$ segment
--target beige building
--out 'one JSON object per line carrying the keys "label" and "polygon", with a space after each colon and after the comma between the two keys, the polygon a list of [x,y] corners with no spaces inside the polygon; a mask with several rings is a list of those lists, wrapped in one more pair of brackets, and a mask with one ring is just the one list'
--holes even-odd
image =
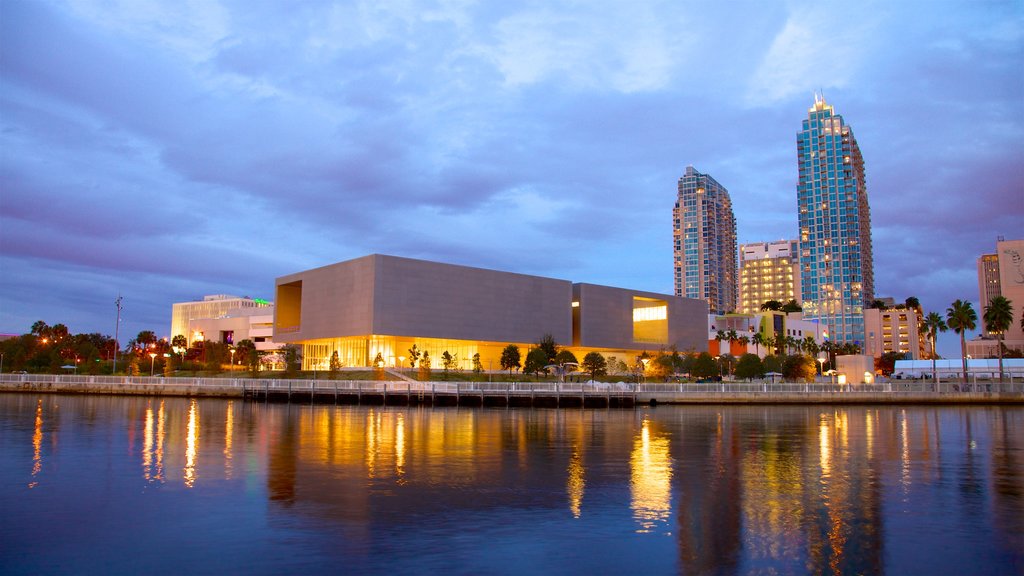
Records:
{"label": "beige building", "polygon": [[278,349],[280,345],[273,342],[273,323],[274,309],[273,305],[265,306],[241,308],[228,311],[220,317],[195,319],[189,320],[188,331],[190,341],[201,340],[212,341],[234,345],[246,339],[251,340],[258,351],[270,351]]}
{"label": "beige building", "polygon": [[520,274],[382,255],[371,255],[277,278],[274,341],[302,345],[304,369],[325,369],[335,351],[344,366],[368,366],[379,360],[386,366],[410,366],[410,348],[429,354],[436,369],[445,351],[456,356],[459,369],[472,369],[472,358],[478,353],[484,369],[499,370],[502,350],[509,344],[518,344],[523,361],[530,346],[547,334],[574,352],[580,361],[589,350],[625,359],[675,345],[680,350],[707,350],[704,329],[708,306],[705,301]]}
{"label": "beige building", "polygon": [[799,271],[797,260],[797,242],[793,240],[779,240],[779,241],[744,244],[740,246],[739,299],[736,311],[742,314],[753,314],[759,312],[761,305],[770,300],[775,300],[784,303],[794,299],[799,301],[800,297]]}
{"label": "beige building", "polygon": [[929,358],[928,338],[921,333],[921,312],[914,308],[909,308],[901,305],[880,309],[870,308],[864,310],[865,340],[863,349],[865,354],[877,358],[888,352],[910,354],[903,359],[914,360]]}
{"label": "beige building", "polygon": [[189,324],[192,320],[226,318],[228,314],[240,310],[271,307],[271,303],[264,300],[220,294],[204,296],[203,300],[178,303],[172,304],[172,318],[170,339],[178,335],[185,335],[190,345],[195,338],[189,328]]}
{"label": "beige building", "polygon": [[[979,291],[978,330],[984,330],[983,316],[985,307],[994,296],[1003,296],[1011,302],[1013,311],[1013,320],[1009,328],[1003,336],[1003,343],[1008,349],[1024,352],[1024,333],[1019,322],[1024,311],[1024,240],[1003,240],[1001,236],[997,242],[994,262],[991,254],[983,255],[978,259],[979,275]],[[985,358],[997,356],[995,337],[986,332],[983,337],[972,340],[967,343],[968,354],[975,358]]]}

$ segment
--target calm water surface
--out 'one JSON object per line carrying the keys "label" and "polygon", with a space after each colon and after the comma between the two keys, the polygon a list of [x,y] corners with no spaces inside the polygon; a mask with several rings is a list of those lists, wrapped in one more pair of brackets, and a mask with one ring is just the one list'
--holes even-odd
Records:
{"label": "calm water surface", "polygon": [[668,407],[607,410],[452,409],[270,405],[227,400],[7,394],[0,397],[0,573],[7,574],[292,574],[296,573],[595,574],[1024,574],[1024,407]]}

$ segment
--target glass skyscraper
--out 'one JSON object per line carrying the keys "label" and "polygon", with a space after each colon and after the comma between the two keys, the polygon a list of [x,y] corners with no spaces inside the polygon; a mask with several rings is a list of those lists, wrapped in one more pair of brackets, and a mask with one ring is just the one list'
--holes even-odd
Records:
{"label": "glass skyscraper", "polygon": [[872,247],[870,218],[863,159],[852,130],[820,95],[816,95],[814,104],[797,135],[797,154],[799,169],[797,190],[799,214],[800,278],[803,312],[806,319],[816,319],[827,325],[830,340],[837,343],[855,343],[863,346],[865,341],[863,307],[874,299]]}
{"label": "glass skyscraper", "polygon": [[676,296],[706,300],[712,313],[734,312],[737,301],[737,259],[736,224],[728,191],[709,175],[703,174],[688,166],[683,177],[679,179],[677,200],[673,212],[675,291]]}

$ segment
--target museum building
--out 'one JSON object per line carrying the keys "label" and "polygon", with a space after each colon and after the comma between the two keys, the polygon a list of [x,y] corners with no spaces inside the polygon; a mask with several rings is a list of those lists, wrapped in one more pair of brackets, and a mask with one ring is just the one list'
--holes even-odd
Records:
{"label": "museum building", "polygon": [[439,368],[444,351],[456,357],[458,368],[471,371],[476,353],[484,370],[499,370],[502,350],[510,343],[519,346],[523,362],[530,347],[549,333],[560,346],[571,350],[580,361],[592,350],[631,364],[643,352],[653,353],[673,346],[680,351],[707,351],[707,301],[549,278],[376,254],[276,278],[274,342],[301,345],[304,370],[326,370],[335,351],[344,367],[367,367],[376,363],[388,367],[410,367],[410,348],[430,355],[433,369]]}

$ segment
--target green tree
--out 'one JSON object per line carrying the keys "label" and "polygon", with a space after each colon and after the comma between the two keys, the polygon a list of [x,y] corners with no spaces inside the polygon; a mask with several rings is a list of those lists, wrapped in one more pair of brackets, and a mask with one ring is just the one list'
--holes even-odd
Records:
{"label": "green tree", "polygon": [[783,366],[783,362],[778,355],[771,354],[766,356],[762,361],[764,372],[766,374],[774,372],[775,373],[782,374]]}
{"label": "green tree", "polygon": [[649,377],[658,380],[667,380],[675,371],[676,367],[674,362],[672,356],[663,352],[658,353],[648,364],[647,370]]}
{"label": "green tree", "polygon": [[453,355],[446,350],[442,354],[443,379],[448,380],[449,372],[454,370],[457,366],[457,354]]}
{"label": "green tree", "polygon": [[966,345],[965,336],[967,331],[976,329],[977,315],[970,302],[968,302],[957,299],[946,311],[947,316],[946,321],[947,326],[959,335],[961,344],[961,355],[963,372],[962,375],[962,384],[966,387],[967,379],[967,370]]}
{"label": "green tree", "polygon": [[1002,342],[1005,331],[1008,330],[1013,323],[1013,313],[1012,302],[1005,297],[1000,295],[992,298],[989,303],[984,309],[983,318],[985,328],[988,332],[996,334],[999,364],[1000,382],[1003,378],[1003,346]]}
{"label": "green tree", "polygon": [[408,349],[410,365],[411,368],[415,368],[417,363],[421,356],[421,352],[418,350],[417,345],[414,344],[410,349]]}
{"label": "green tree", "polygon": [[236,353],[241,357],[237,360],[242,364],[248,366],[251,377],[256,378],[259,371],[260,365],[260,358],[254,342],[250,339],[242,339],[236,346]]}
{"label": "green tree", "polygon": [[911,296],[906,299],[905,306],[909,309],[913,309],[920,310],[921,308],[920,302],[918,298],[914,296]]}
{"label": "green tree", "polygon": [[546,370],[545,366],[549,364],[549,359],[546,352],[540,348],[532,348],[527,354],[523,371],[538,376],[542,372]]}
{"label": "green tree", "polygon": [[785,378],[794,382],[805,381],[813,381],[816,373],[815,361],[808,356],[800,354],[796,354],[786,356],[783,361],[783,366],[782,373]]}
{"label": "green tree", "polygon": [[340,357],[338,351],[334,350],[329,360],[329,371],[331,380],[337,379],[338,374],[342,366],[342,362],[340,361]]}
{"label": "green tree", "polygon": [[478,374],[482,373],[483,369],[481,358],[479,353],[475,353],[472,358],[473,372]]}
{"label": "green tree", "polygon": [[932,375],[935,383],[938,384],[938,379],[936,367],[936,340],[939,332],[946,332],[948,328],[942,316],[936,312],[931,312],[924,318],[923,323],[929,340],[931,344]]}
{"label": "green tree", "polygon": [[898,352],[886,352],[874,360],[874,367],[876,371],[880,371],[884,376],[891,376],[895,369],[895,362],[898,360],[904,359],[906,353]]}
{"label": "green tree", "polygon": [[802,347],[804,351],[812,357],[816,357],[820,353],[820,348],[813,336],[805,336],[801,343],[803,343]]}
{"label": "green tree", "polygon": [[719,376],[719,368],[713,357],[707,352],[701,352],[696,358],[690,368],[690,373],[694,378],[703,379],[709,379]]}
{"label": "green tree", "polygon": [[[562,348],[556,355],[554,361],[555,364],[564,365],[569,364],[578,365],[578,361],[575,355],[570,351]],[[566,370],[570,372],[576,370],[576,366],[566,366]]]}
{"label": "green tree", "polygon": [[146,348],[157,343],[157,338],[154,332],[150,330],[144,330],[139,332],[135,339],[136,344],[142,348]]}
{"label": "green tree", "polygon": [[429,354],[429,351],[423,350],[422,357],[419,363],[419,378],[422,380],[429,381],[431,377],[432,360]]}
{"label": "green tree", "polygon": [[776,300],[768,300],[761,305],[760,310],[763,311],[782,311],[783,305],[780,301]]}
{"label": "green tree", "polygon": [[581,367],[584,371],[590,374],[591,380],[595,380],[599,377],[607,374],[608,363],[599,352],[593,351],[585,354]]}
{"label": "green tree", "polygon": [[503,350],[500,359],[500,365],[502,369],[508,370],[510,375],[513,369],[517,369],[521,367],[521,355],[518,346],[514,344],[508,344]]}
{"label": "green tree", "polygon": [[537,344],[537,348],[541,349],[545,353],[547,360],[546,364],[554,363],[556,357],[559,349],[558,345],[551,334],[545,334]]}
{"label": "green tree", "polygon": [[749,380],[753,378],[759,378],[764,376],[764,370],[762,362],[759,356],[755,354],[748,353],[742,355],[738,361],[735,370],[735,377]]}
{"label": "green tree", "polygon": [[286,345],[280,348],[284,358],[285,368],[284,374],[288,378],[292,378],[296,376],[301,366],[302,359],[300,349],[295,345]]}

